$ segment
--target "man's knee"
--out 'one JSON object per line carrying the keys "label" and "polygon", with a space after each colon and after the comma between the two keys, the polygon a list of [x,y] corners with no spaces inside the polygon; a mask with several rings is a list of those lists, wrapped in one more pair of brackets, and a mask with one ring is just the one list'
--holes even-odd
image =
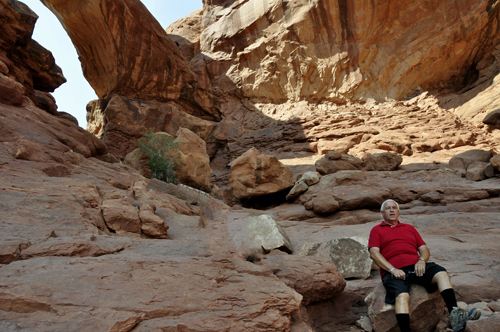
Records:
{"label": "man's knee", "polygon": [[409,293],[400,293],[396,298],[396,303],[408,303],[410,298],[410,297]]}
{"label": "man's knee", "polygon": [[449,276],[447,272],[448,271],[441,271],[437,273],[436,273],[433,278],[433,283],[435,283],[439,281],[439,280],[448,281],[450,280]]}

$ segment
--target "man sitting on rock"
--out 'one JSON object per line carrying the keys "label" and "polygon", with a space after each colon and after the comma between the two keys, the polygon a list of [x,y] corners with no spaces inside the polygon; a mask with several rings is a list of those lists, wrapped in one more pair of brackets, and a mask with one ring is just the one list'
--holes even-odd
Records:
{"label": "man sitting on rock", "polygon": [[396,318],[401,332],[410,332],[409,301],[409,288],[412,283],[418,284],[426,288],[429,293],[433,293],[438,289],[448,308],[450,323],[453,331],[459,331],[465,327],[466,321],[479,319],[481,311],[475,308],[467,312],[457,307],[457,301],[448,274],[444,268],[432,262],[428,262],[430,256],[430,252],[422,238],[415,228],[411,225],[399,222],[399,205],[393,200],[386,200],[381,207],[381,213],[384,221],[372,229],[369,238],[369,246],[370,256],[381,269],[382,282],[386,289],[385,303],[395,304]]}

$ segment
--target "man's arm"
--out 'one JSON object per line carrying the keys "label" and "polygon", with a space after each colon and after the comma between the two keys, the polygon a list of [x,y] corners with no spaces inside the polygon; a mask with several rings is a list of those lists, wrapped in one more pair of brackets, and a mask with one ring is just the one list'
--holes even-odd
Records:
{"label": "man's arm", "polygon": [[419,255],[419,259],[415,265],[415,271],[417,276],[422,276],[425,272],[426,263],[429,259],[430,255],[430,251],[426,245],[421,245],[418,249]]}
{"label": "man's arm", "polygon": [[372,247],[369,249],[371,258],[381,269],[385,270],[394,276],[395,278],[400,279],[405,279],[406,275],[402,270],[396,268],[386,260],[380,252],[380,248],[376,247]]}

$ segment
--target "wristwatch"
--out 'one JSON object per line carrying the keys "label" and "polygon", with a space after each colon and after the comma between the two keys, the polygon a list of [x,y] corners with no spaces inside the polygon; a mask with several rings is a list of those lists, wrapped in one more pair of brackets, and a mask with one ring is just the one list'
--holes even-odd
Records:
{"label": "wristwatch", "polygon": [[419,258],[420,261],[424,261],[425,263],[425,259],[423,258]]}

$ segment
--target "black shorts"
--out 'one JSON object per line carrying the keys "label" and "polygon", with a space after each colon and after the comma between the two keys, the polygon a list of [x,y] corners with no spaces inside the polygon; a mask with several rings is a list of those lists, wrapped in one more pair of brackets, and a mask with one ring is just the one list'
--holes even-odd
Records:
{"label": "black shorts", "polygon": [[437,284],[432,284],[433,277],[438,273],[446,270],[445,268],[432,262],[426,262],[426,269],[424,275],[420,277],[416,276],[414,269],[415,265],[411,265],[401,268],[406,274],[406,279],[404,280],[394,278],[390,273],[387,273],[381,278],[386,291],[385,303],[394,304],[397,296],[402,293],[409,293],[410,285],[413,284],[417,284],[425,287],[428,292],[432,293],[439,289],[438,288]]}

